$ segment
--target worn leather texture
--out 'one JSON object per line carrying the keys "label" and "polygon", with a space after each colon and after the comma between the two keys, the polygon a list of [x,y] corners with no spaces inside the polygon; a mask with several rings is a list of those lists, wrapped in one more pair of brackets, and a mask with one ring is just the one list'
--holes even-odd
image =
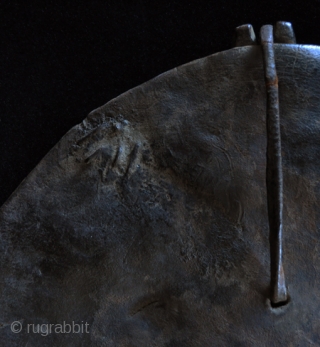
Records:
{"label": "worn leather texture", "polygon": [[[261,46],[238,47],[197,60],[167,72],[121,95],[94,111],[80,124],[71,129],[22,183],[0,210],[1,257],[0,346],[165,346],[169,347],[214,346],[303,346],[320,344],[320,260],[318,243],[320,230],[319,196],[320,104],[320,49],[315,46],[274,44],[279,84],[284,186],[284,266],[290,299],[287,305],[273,309],[269,303],[270,269],[269,232],[266,187],[266,94]],[[90,332],[81,334],[48,334],[26,333],[27,323],[41,324],[59,323],[63,321],[88,322]],[[17,335],[11,332],[10,323],[17,320],[23,322],[23,331]]]}

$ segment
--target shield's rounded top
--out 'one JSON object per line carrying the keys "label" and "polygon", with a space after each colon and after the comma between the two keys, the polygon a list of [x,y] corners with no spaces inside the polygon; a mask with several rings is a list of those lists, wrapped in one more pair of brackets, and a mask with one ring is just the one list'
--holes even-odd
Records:
{"label": "shield's rounded top", "polygon": [[[46,336],[47,345],[73,346],[81,340],[87,346],[297,346],[320,342],[320,263],[318,245],[320,229],[320,165],[318,158],[320,147],[320,47],[278,43],[274,47],[279,86],[284,187],[283,191],[284,265],[290,301],[286,306],[272,308],[268,297],[270,282],[270,255],[266,176],[267,166],[266,91],[262,53],[259,45],[241,46],[197,60],[167,72],[121,95],[94,111],[80,124],[71,129],[28,176],[0,210],[1,250],[1,324],[21,320],[26,330],[27,324],[89,323],[89,333],[76,334],[69,340],[62,334],[51,333]],[[8,327],[1,329],[2,340],[22,344],[26,341],[36,344],[41,334],[13,334]]]}

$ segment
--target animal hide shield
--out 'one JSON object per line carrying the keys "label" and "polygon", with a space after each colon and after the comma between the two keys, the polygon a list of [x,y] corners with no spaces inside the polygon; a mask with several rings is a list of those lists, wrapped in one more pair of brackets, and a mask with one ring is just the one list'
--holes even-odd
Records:
{"label": "animal hide shield", "polygon": [[[169,71],[123,94],[90,113],[82,123],[72,128],[25,179],[0,210],[1,287],[0,310],[0,346],[131,346],[178,347],[201,346],[302,346],[320,344],[320,159],[320,47],[293,44],[274,43],[276,69],[278,74],[283,184],[283,262],[289,301],[278,307],[270,303],[270,249],[266,175],[267,169],[267,94],[261,45],[241,46],[197,60]],[[76,334],[54,330],[58,324],[78,324],[87,327]],[[12,322],[22,325],[19,333],[13,331]]]}

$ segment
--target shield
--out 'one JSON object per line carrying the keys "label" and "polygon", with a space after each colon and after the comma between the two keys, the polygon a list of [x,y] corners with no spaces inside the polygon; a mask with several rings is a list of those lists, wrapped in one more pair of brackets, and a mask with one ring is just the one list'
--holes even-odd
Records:
{"label": "shield", "polygon": [[[320,99],[320,47],[296,44],[289,23],[277,23],[273,44],[262,30],[261,46],[256,44],[251,26],[238,27],[236,47],[189,63],[167,72],[123,94],[90,113],[84,121],[70,130],[20,185],[0,210],[1,262],[0,336],[3,346],[182,346],[302,346],[320,344],[320,181]],[[278,80],[268,78],[276,71]]]}

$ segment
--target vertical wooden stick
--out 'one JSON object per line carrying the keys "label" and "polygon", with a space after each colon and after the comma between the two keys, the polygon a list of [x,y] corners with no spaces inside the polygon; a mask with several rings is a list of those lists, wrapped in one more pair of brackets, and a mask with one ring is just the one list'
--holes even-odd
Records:
{"label": "vertical wooden stick", "polygon": [[282,226],[283,194],[283,178],[282,169],[281,146],[280,121],[279,110],[278,81],[275,64],[273,41],[273,27],[270,25],[266,25],[261,28],[261,42],[263,53],[266,86],[267,92],[267,186],[268,208],[270,235],[271,274],[271,303],[276,306],[281,305],[287,302],[288,298],[283,267]]}

